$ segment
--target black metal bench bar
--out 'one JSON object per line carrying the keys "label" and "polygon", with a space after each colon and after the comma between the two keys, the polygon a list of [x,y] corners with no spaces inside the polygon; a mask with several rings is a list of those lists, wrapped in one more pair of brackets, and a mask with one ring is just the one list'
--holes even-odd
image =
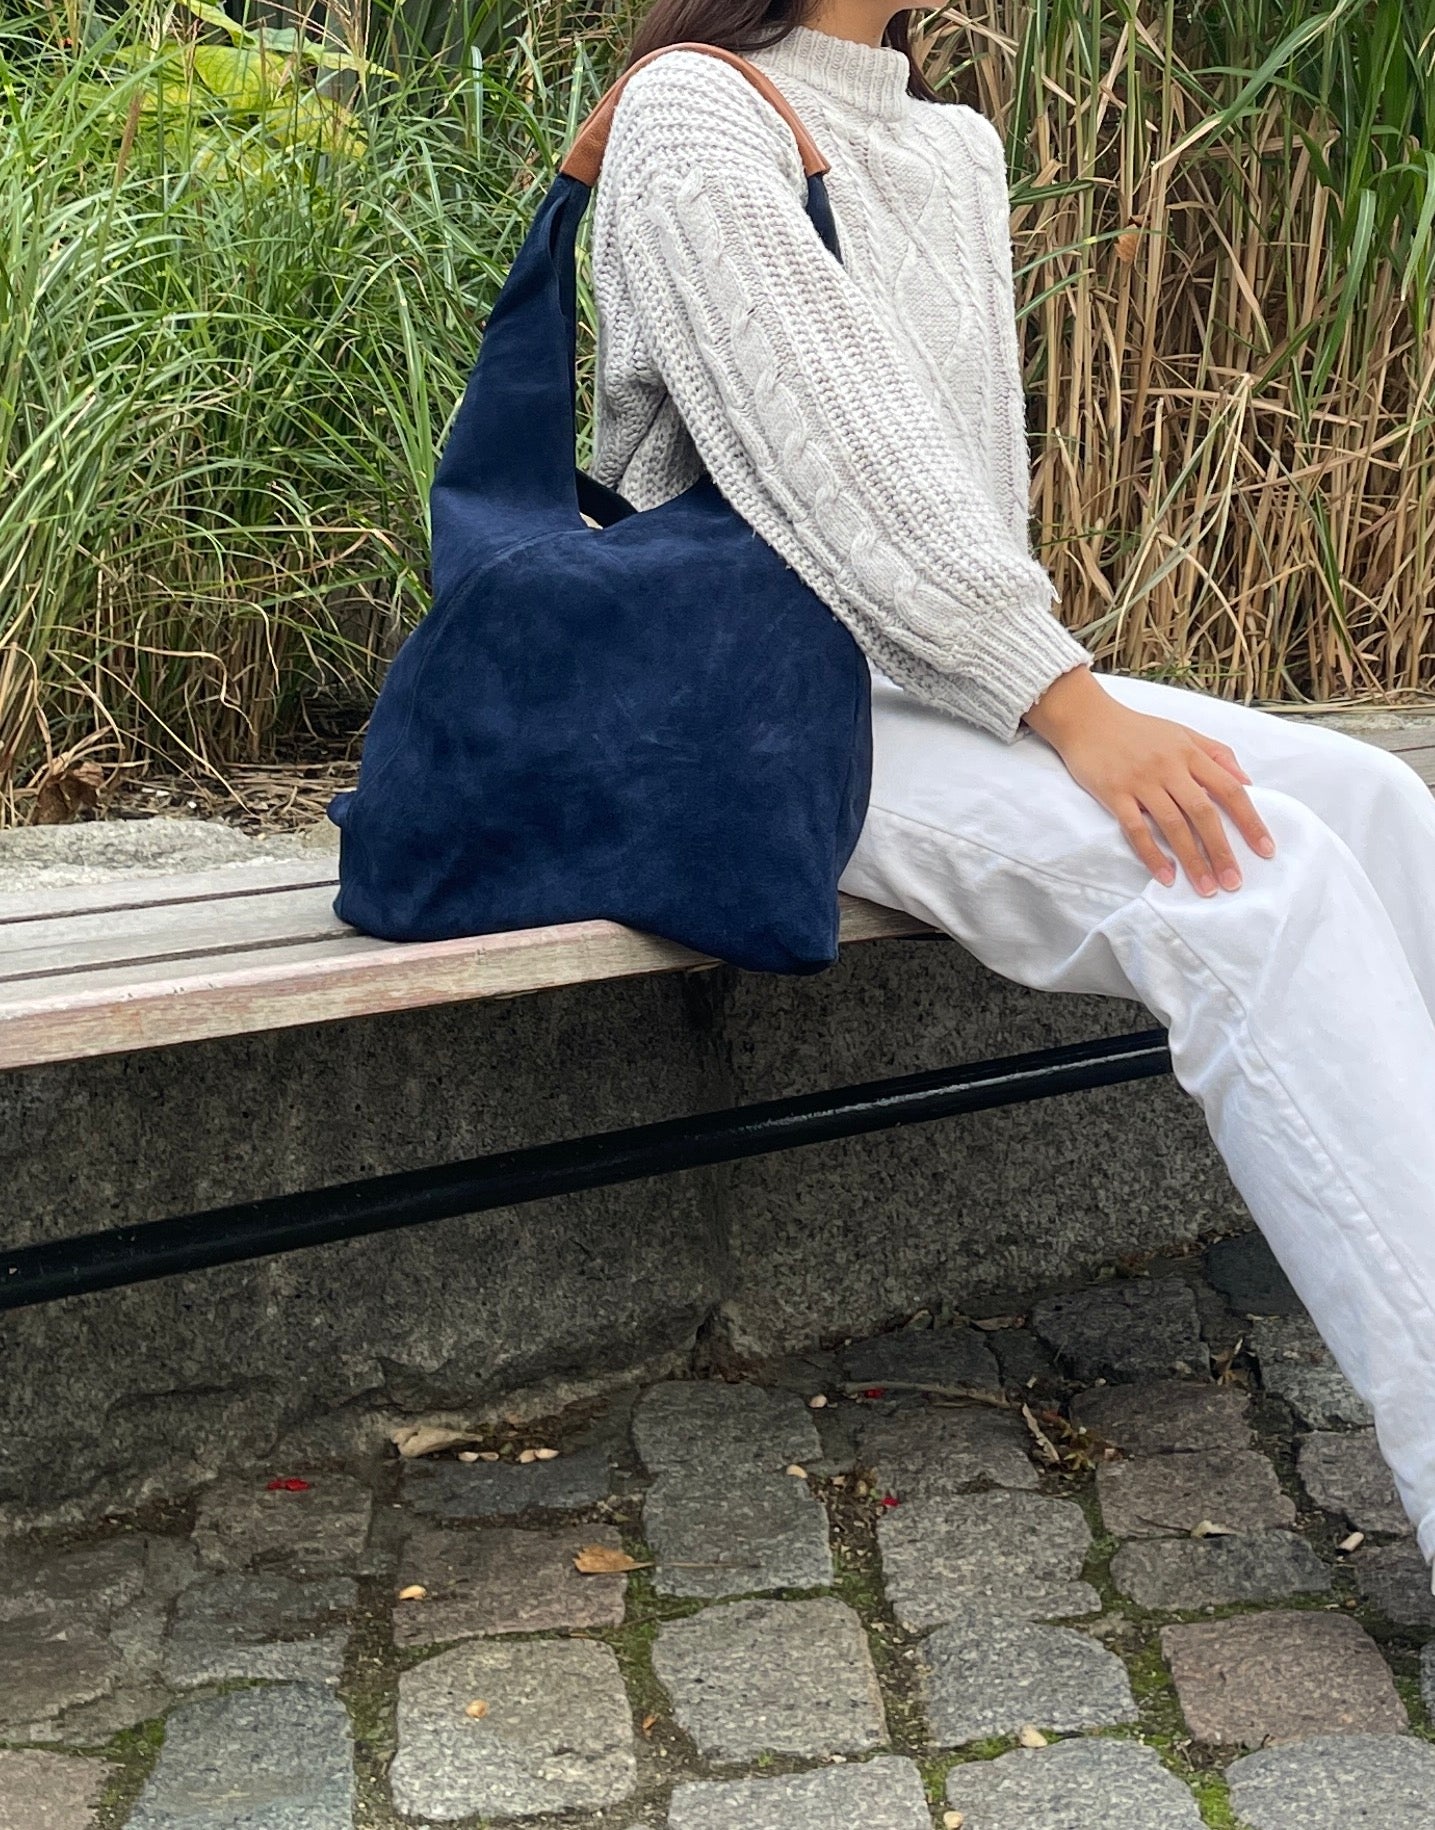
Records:
{"label": "black metal bench bar", "polygon": [[833,1140],[1162,1075],[1172,1067],[1164,1031],[1156,1029],[653,1123],[353,1182],[9,1250],[0,1255],[0,1309],[11,1310],[72,1296],[551,1197]]}

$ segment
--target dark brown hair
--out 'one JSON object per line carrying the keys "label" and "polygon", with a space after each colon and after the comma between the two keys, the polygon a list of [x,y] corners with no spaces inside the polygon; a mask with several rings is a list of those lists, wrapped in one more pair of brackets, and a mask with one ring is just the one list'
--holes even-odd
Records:
{"label": "dark brown hair", "polygon": [[[805,22],[812,9],[812,0],[654,0],[635,33],[629,56],[630,63],[662,47],[676,43],[697,42],[713,44],[742,55],[773,46]],[[940,101],[915,59],[910,44],[910,9],[897,10],[884,32],[883,44],[906,55],[910,66],[908,92],[929,101]]]}

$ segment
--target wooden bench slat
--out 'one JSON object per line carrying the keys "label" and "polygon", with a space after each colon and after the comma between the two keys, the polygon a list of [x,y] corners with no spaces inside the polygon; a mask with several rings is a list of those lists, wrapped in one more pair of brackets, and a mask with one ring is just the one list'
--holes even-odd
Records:
{"label": "wooden bench slat", "polygon": [[1393,728],[1348,730],[1343,733],[1397,755],[1416,771],[1427,785],[1435,789],[1435,717]]}
{"label": "wooden bench slat", "polygon": [[[110,966],[44,980],[0,985],[0,1068],[44,1063],[452,1002],[518,995],[575,983],[709,966],[716,963],[679,945],[602,921],[435,943],[390,944],[351,933],[324,940],[184,961],[181,968]],[[929,934],[934,930],[902,913],[844,896],[842,941]]]}
{"label": "wooden bench slat", "polygon": [[237,949],[248,951],[345,936],[353,932],[332,913],[332,884],[174,903],[169,901],[133,909],[95,911],[11,928],[0,947],[0,987],[19,981],[103,967],[132,965],[141,970],[154,962],[219,955]]}
{"label": "wooden bench slat", "polygon": [[332,857],[322,855],[306,860],[265,860],[222,867],[205,872],[147,876],[80,885],[0,894],[0,952],[15,938],[5,930],[72,915],[117,913],[149,907],[242,898],[287,889],[329,888],[331,897],[337,887],[337,867]]}

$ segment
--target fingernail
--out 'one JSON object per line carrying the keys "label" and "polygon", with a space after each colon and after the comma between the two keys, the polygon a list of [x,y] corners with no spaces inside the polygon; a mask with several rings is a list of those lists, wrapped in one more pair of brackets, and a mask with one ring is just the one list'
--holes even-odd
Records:
{"label": "fingernail", "polygon": [[1261,856],[1268,858],[1274,855],[1275,847],[1273,840],[1268,837],[1262,837],[1257,843],[1256,849]]}
{"label": "fingernail", "polygon": [[1197,884],[1198,891],[1204,898],[1216,894],[1216,884],[1210,877],[1201,877]]}
{"label": "fingernail", "polygon": [[1241,874],[1236,868],[1222,870],[1220,877],[1220,881],[1223,888],[1228,891],[1236,891],[1241,885]]}

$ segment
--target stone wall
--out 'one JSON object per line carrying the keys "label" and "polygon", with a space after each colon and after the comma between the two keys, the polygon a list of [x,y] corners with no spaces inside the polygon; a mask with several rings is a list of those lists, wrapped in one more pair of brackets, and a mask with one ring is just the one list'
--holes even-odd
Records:
{"label": "stone wall", "polygon": [[[1166,1080],[801,1150],[68,1301],[0,1317],[0,1524],[78,1518],[187,1490],[225,1466],[380,1440],[402,1415],[540,1413],[579,1393],[686,1362],[701,1335],[706,1349],[757,1357],[872,1328],[921,1306],[994,1307],[1085,1274],[1104,1261],[1238,1224],[1243,1214],[1194,1107]],[[1112,1002],[1033,995],[994,978],[949,942],[924,939],[863,944],[825,975],[785,980],[715,970],[304,1029],[0,1075],[0,1154],[6,1242],[28,1242],[680,1114],[1149,1025],[1144,1011]]]}

